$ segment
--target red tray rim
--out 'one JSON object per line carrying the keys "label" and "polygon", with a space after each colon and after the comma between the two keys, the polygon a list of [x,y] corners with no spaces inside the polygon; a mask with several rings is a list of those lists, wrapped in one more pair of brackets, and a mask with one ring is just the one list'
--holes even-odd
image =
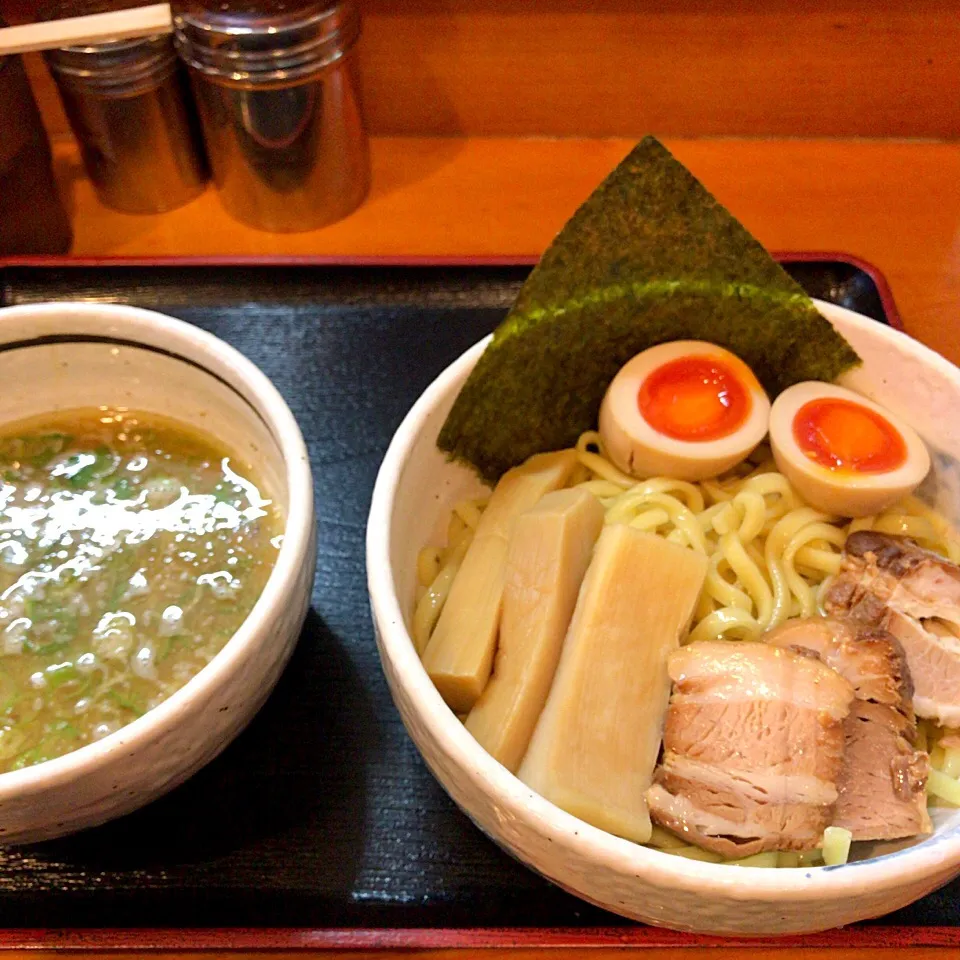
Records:
{"label": "red tray rim", "polygon": [[[266,255],[169,255],[153,257],[133,256],[20,256],[0,257],[0,267],[84,267],[140,266],[149,267],[258,266],[425,267],[484,267],[534,266],[539,258],[534,254],[524,255]],[[830,250],[826,251],[773,251],[772,255],[776,260],[799,262],[830,261],[846,263],[866,273],[875,285],[889,325],[898,330],[905,329],[890,286],[882,271],[872,263],[854,254]]]}
{"label": "red tray rim", "polygon": [[381,929],[305,928],[236,928],[12,929],[0,931],[0,951],[18,949],[122,951],[139,950],[162,951],[241,951],[396,950],[570,948],[662,949],[667,948],[787,948],[902,949],[906,947],[960,947],[960,927],[856,926],[807,935],[782,937],[728,937],[697,935],[640,925],[633,927],[573,928],[385,928]]}
{"label": "red tray rim", "polygon": [[[0,950],[37,949],[96,950],[100,951],[151,950],[221,951],[226,950],[386,950],[623,947],[637,948],[781,946],[865,948],[960,947],[960,928],[881,926],[854,927],[801,936],[748,938],[704,936],[639,925],[631,927],[565,928],[265,928],[153,929],[0,929]],[[538,259],[536,255],[430,256],[276,256],[225,256],[95,257],[49,256],[20,256],[0,258],[0,267],[58,267],[163,266],[174,267],[229,266],[457,267],[532,266]],[[891,327],[904,329],[889,283],[877,266],[855,255],[832,251],[777,251],[772,254],[777,260],[799,262],[830,261],[847,263],[865,272],[874,283]]]}

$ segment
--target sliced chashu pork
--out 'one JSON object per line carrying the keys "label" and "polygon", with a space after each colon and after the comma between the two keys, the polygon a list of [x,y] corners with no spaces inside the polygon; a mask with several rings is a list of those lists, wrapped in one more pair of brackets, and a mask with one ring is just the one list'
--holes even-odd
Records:
{"label": "sliced chashu pork", "polygon": [[778,646],[811,650],[852,684],[856,698],[844,723],[845,748],[832,824],[850,830],[855,840],[895,839],[930,832],[931,826],[926,806],[926,780],[929,768],[927,753],[915,749],[916,731],[909,669],[900,643],[884,629],[833,618],[792,619],[764,636],[764,641]]}
{"label": "sliced chashu pork", "polygon": [[827,593],[825,604],[828,613],[851,617],[866,624],[886,629],[897,638],[905,652],[914,688],[913,704],[917,715],[934,719],[947,726],[960,726],[960,567],[921,547],[908,538],[860,530],[847,538],[841,572]]}
{"label": "sliced chashu pork", "polygon": [[854,695],[850,684],[816,657],[760,643],[712,641],[687,645],[671,655],[668,669],[674,685],[665,725],[663,758],[647,796],[652,819],[693,843],[728,857],[741,857],[772,850],[808,850],[817,846],[831,817],[843,755],[843,724]]}

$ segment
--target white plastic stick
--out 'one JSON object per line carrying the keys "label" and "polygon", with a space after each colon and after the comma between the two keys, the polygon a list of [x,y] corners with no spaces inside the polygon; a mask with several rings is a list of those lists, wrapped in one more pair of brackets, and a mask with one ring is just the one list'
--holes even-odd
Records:
{"label": "white plastic stick", "polygon": [[0,29],[0,56],[79,45],[94,44],[110,40],[137,38],[172,32],[172,15],[169,3],[159,3],[150,6],[31,24]]}

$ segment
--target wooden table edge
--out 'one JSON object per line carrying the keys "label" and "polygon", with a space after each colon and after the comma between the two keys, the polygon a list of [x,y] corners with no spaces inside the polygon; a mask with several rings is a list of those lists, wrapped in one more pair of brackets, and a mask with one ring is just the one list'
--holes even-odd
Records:
{"label": "wooden table edge", "polygon": [[151,928],[103,929],[12,929],[0,931],[0,950],[140,951],[211,951],[426,950],[481,949],[485,950],[598,948],[639,949],[674,948],[796,948],[845,949],[960,948],[960,927],[905,927],[876,925],[842,928],[809,935],[780,937],[704,936],[645,926],[600,928],[471,928],[448,929],[400,928],[260,928],[158,929]]}

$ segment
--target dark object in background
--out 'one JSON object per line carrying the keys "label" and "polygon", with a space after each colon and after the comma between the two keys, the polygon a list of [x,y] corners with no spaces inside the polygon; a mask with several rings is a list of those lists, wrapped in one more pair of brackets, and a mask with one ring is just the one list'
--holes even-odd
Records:
{"label": "dark object in background", "polygon": [[254,227],[276,232],[293,232],[314,229],[346,216],[361,203],[369,187],[368,148],[360,104],[354,50],[360,29],[360,15],[352,2],[284,2],[280,0],[223,3],[218,0],[191,0],[175,10],[176,45],[191,73],[215,182],[226,210],[235,218]]}
{"label": "dark object in background", "polygon": [[88,174],[102,202],[118,211],[139,214],[161,213],[185,204],[203,192],[207,170],[188,84],[169,35],[120,41],[48,51],[46,59],[55,80]]}
{"label": "dark object in background", "polygon": [[27,254],[60,254],[68,251],[72,241],[71,225],[54,180],[50,146],[20,58],[16,56],[0,57],[0,255]]}

